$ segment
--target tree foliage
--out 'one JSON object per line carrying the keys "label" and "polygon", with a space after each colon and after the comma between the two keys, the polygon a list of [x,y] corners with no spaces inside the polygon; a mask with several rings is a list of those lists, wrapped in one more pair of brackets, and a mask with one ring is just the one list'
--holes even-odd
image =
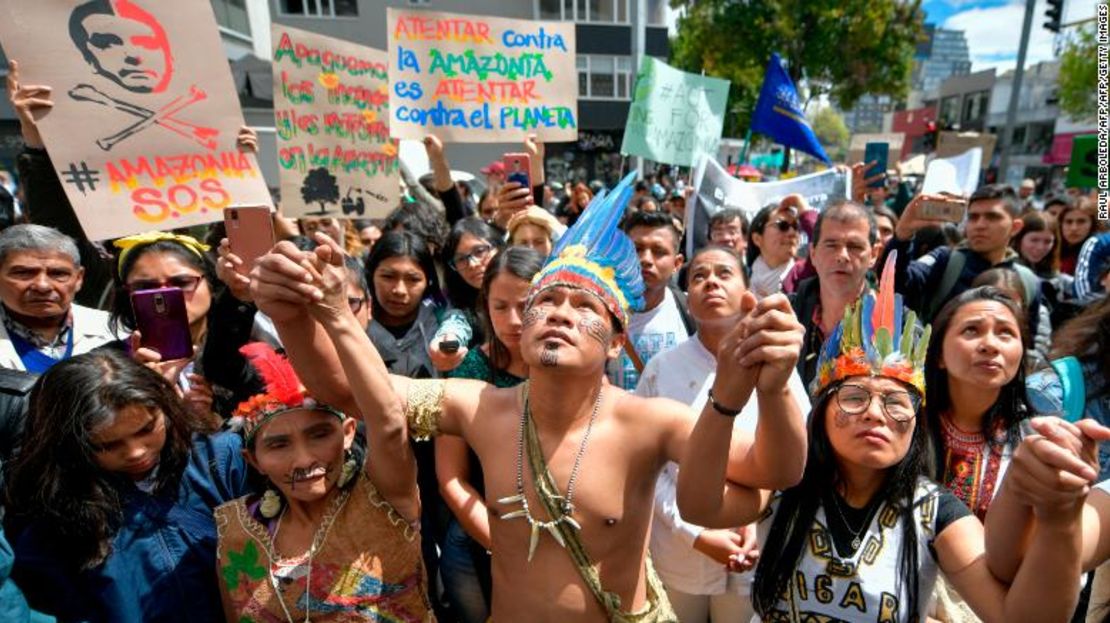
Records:
{"label": "tree foliage", "polygon": [[1096,112],[1097,48],[1094,28],[1085,27],[1077,30],[1075,37],[1068,41],[1061,56],[1061,62],[1058,79],[1059,105],[1062,110],[1076,120],[1094,120]]}
{"label": "tree foliage", "polygon": [[787,63],[791,78],[813,98],[825,94],[843,109],[850,109],[863,94],[890,95],[899,100],[908,93],[915,47],[924,33],[920,0],[671,0],[673,7],[685,9],[678,21],[678,35],[672,42],[672,63],[688,71],[701,71],[731,80],[729,108],[733,113],[726,118],[725,134],[737,136],[748,126],[770,54],[777,51]]}
{"label": "tree foliage", "polygon": [[833,107],[824,107],[817,111],[810,120],[810,124],[817,138],[825,148],[829,156],[835,161],[843,158],[849,144],[850,134],[842,116]]}

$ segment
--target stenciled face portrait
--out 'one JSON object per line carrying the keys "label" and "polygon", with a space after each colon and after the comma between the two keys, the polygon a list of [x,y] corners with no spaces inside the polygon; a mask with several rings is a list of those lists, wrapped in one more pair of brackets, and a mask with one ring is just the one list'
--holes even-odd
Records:
{"label": "stenciled face portrait", "polygon": [[137,93],[159,93],[165,90],[172,78],[173,58],[166,32],[155,17],[130,0],[94,0],[77,7],[71,15],[69,29],[74,44],[95,73],[110,80],[126,90]]}

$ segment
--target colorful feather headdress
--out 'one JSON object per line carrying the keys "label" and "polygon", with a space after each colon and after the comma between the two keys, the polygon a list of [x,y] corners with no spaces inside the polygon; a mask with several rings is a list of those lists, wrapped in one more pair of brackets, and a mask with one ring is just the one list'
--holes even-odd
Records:
{"label": "colorful feather headdress", "polygon": [[286,358],[280,355],[268,344],[260,342],[254,342],[241,347],[240,351],[257,371],[265,383],[267,391],[255,395],[239,404],[234,413],[232,418],[241,422],[241,432],[248,445],[262,425],[278,415],[287,412],[300,409],[318,410],[333,414],[342,420],[346,417],[340,412],[328,406],[319,404],[307,394],[292,366]]}
{"label": "colorful feather headdress", "polygon": [[897,251],[890,254],[884,267],[877,296],[869,292],[847,308],[843,319],[823,344],[818,361],[817,375],[811,387],[811,395],[817,396],[832,384],[851,376],[880,376],[895,379],[916,388],[923,399],[925,394],[924,363],[932,328],[927,325],[923,332],[918,332],[916,314],[910,309],[903,319],[902,296],[894,293],[894,271]]}
{"label": "colorful feather headdress", "polygon": [[574,225],[565,232],[553,249],[550,258],[533,280],[526,307],[530,307],[536,296],[541,292],[552,287],[561,286],[583,289],[598,297],[621,323],[626,328],[632,312],[642,309],[644,288],[639,260],[632,242],[620,229],[619,225],[632,193],[632,185],[636,172],[628,174],[611,192],[603,191],[594,197]]}

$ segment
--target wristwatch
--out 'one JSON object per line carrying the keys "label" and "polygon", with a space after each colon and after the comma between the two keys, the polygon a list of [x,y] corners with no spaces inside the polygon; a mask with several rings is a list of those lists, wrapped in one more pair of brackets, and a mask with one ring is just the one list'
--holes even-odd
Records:
{"label": "wristwatch", "polygon": [[714,410],[723,415],[730,417],[735,417],[741,413],[743,407],[737,409],[733,409],[726,407],[715,400],[712,388],[708,391],[708,397],[710,404]]}

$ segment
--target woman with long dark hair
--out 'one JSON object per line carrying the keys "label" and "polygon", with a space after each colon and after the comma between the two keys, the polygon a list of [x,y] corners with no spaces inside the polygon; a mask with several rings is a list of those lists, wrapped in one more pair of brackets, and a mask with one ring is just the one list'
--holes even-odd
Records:
{"label": "woman with long dark hair", "polygon": [[[489,557],[490,537],[481,466],[476,456],[462,438],[441,435],[435,439],[437,476],[444,499],[454,515],[448,528],[441,558],[441,570],[447,595],[464,623],[482,623],[489,618],[491,583]],[[450,378],[466,378],[482,380],[499,387],[512,387],[524,381],[528,372],[520,353],[520,339],[523,323],[523,310],[532,278],[543,265],[544,257],[530,248],[510,247],[497,255],[487,267],[478,299],[478,311],[487,341],[469,352],[461,364],[449,373]]]}
{"label": "woman with long dark hair", "polygon": [[981,520],[985,518],[992,497],[1005,472],[1013,449],[1020,440],[1020,425],[1030,412],[1025,396],[1024,357],[1028,342],[1027,326],[1022,308],[1004,290],[985,286],[966,291],[945,305],[934,320],[934,338],[929,346],[925,367],[927,388],[925,416],[936,453],[935,477],[966,504]]}
{"label": "woman with long dark hair", "polygon": [[[445,315],[439,329],[429,345],[429,353],[439,372],[448,372],[460,364],[470,348],[483,343],[484,337],[477,316],[477,300],[487,266],[504,246],[504,234],[480,219],[469,217],[457,222],[452,229],[441,257],[442,264],[446,267],[445,280],[447,298],[451,308]],[[454,342],[452,350],[444,350],[443,341]]]}
{"label": "woman with long dark hair", "polygon": [[230,416],[236,404],[253,393],[257,387],[256,378],[237,349],[248,342],[256,310],[253,305],[237,298],[236,288],[225,287],[206,245],[190,236],[161,232],[150,232],[115,241],[118,252],[110,313],[110,327],[120,336],[133,332],[137,327],[131,302],[131,294],[138,290],[171,287],[182,289],[194,351],[193,359],[183,361],[163,362],[160,354],[151,349],[139,347],[139,336],[133,333],[126,348],[138,362],[152,364],[180,388],[188,405],[214,428]]}
{"label": "woman with long dark hair", "polygon": [[8,524],[17,556],[14,576],[33,606],[67,621],[119,622],[219,620],[222,616],[215,572],[217,530],[212,514],[214,507],[248,492],[245,466],[236,434],[201,435],[202,425],[163,377],[114,350],[104,349],[62,361],[39,379],[32,393],[21,451],[9,469],[7,492]]}
{"label": "woman with long dark hair", "polygon": [[1061,588],[1070,578],[1044,577],[1043,568],[1063,568],[1076,552],[1055,541],[1056,533],[1034,534],[1026,560],[1009,590],[991,574],[983,557],[983,526],[957,498],[929,479],[932,456],[928,430],[919,419],[925,391],[924,359],[930,331],[919,333],[913,313],[903,320],[899,298],[893,295],[893,265],[889,263],[877,296],[868,294],[848,312],[821,350],[818,376],[811,390],[815,407],[809,420],[808,458],[802,481],[792,488],[752,500],[751,493],[734,495],[724,489],[728,439],[715,438],[722,427],[716,413],[704,414],[697,423],[679,472],[678,500],[684,519],[718,529],[759,519],[760,556],[752,593],[754,609],[762,621],[924,621],[939,569],[979,615],[987,621],[1054,620],[1070,609],[1072,596]]}

